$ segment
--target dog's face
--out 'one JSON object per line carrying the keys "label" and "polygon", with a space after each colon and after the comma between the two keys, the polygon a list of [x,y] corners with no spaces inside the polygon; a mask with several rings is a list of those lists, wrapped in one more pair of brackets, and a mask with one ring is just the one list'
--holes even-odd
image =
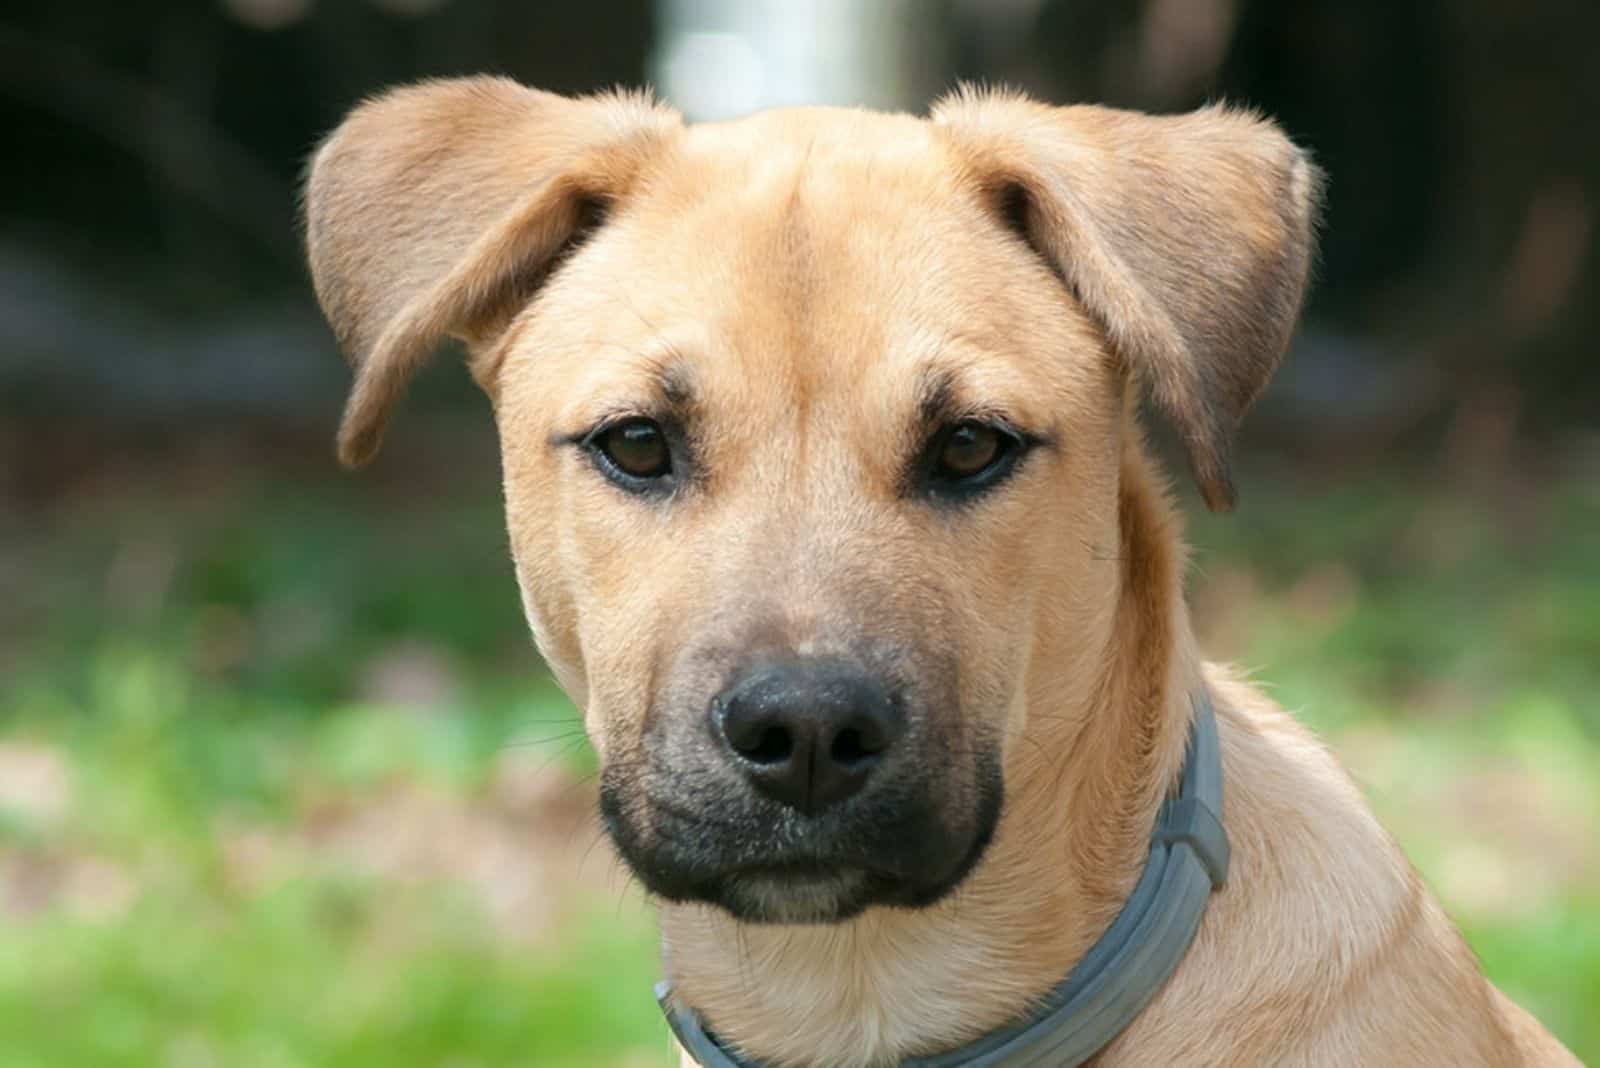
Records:
{"label": "dog's face", "polygon": [[[977,863],[1003,809],[1006,769],[1029,711],[1036,659],[1091,688],[1119,597],[1118,486],[1130,362],[1137,360],[1184,436],[1210,501],[1226,503],[1225,435],[1275,364],[1298,302],[1313,183],[1308,165],[1271,129],[1217,112],[1211,137],[1112,112],[1084,115],[1082,137],[1034,145],[1051,110],[1012,100],[958,101],[940,123],[855,112],[799,111],[692,129],[628,101],[564,101],[489,81],[412,89],[363,108],[319,154],[310,189],[311,254],[325,308],[363,367],[343,439],[348,458],[363,459],[408,369],[442,330],[465,336],[500,424],[509,525],[525,606],[541,650],[578,704],[602,762],[602,812],[623,855],[648,888],[669,899],[708,901],[754,921],[835,922],[872,905],[922,906],[941,898]],[[1188,233],[1152,229],[1172,207],[1193,212]],[[1171,299],[1165,290],[1210,276],[1210,292]],[[1058,167],[1076,159],[1084,188],[1063,188]],[[1213,205],[1208,180],[1241,185]],[[1116,138],[1132,169],[1092,139]],[[1230,345],[1215,368],[1197,362]],[[1194,142],[1192,159],[1165,158]]]}
{"label": "dog's face", "polygon": [[1107,568],[1087,565],[1113,514],[1119,381],[1092,329],[1048,269],[975,192],[957,185],[953,163],[922,122],[815,114],[693,130],[642,195],[619,207],[518,321],[499,370],[497,396],[513,542],[526,602],[547,656],[582,702],[601,758],[604,814],[623,853],[648,886],[667,897],[709,899],[750,918],[831,920],[875,903],[920,904],[937,898],[970,868],[992,831],[1002,803],[1004,759],[1039,596],[1056,591],[1058,570],[1085,561],[1073,596],[1092,618],[1108,597]]}

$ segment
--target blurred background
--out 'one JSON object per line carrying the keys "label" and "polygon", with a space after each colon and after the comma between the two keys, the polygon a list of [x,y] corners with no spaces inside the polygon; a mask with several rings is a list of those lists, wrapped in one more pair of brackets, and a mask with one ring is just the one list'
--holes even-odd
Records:
{"label": "blurred background", "polygon": [[296,186],[308,150],[363,95],[418,76],[493,71],[568,93],[647,81],[694,119],[798,101],[920,109],[959,78],[1008,83],[1047,98],[1173,111],[1222,97],[1274,114],[1331,174],[1320,278],[1293,355],[1246,429],[1237,514],[1212,518],[1183,484],[1196,551],[1190,596],[1209,652],[1241,663],[1338,750],[1498,981],[1589,1060],[1600,1063],[1600,456],[1600,255],[1600,8],[1583,0],[750,0],[590,0],[578,5],[479,0],[9,0],[0,11],[0,118],[11,162],[0,170],[0,1031],[6,1068],[154,1065],[175,1068],[560,1068],[668,1065],[666,1034],[650,999],[656,949],[647,909],[592,825],[592,756],[527,639],[505,546],[489,411],[456,362],[443,358],[417,387],[377,466],[357,479],[335,469],[330,442],[348,375],[314,306],[297,242]]}

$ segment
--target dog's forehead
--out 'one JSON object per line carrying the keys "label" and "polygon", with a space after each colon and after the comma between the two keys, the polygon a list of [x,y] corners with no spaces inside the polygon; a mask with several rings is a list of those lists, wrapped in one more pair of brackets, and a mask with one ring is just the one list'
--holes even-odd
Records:
{"label": "dog's forehead", "polygon": [[695,332],[713,331],[728,347],[769,360],[779,351],[812,363],[918,354],[938,345],[941,336],[982,331],[986,319],[1011,320],[1019,266],[1050,290],[1047,271],[1022,252],[987,212],[983,191],[969,183],[931,123],[909,116],[843,109],[807,108],[772,111],[732,122],[690,127],[643,187],[622,241],[647,280],[629,299],[654,303],[649,321],[693,320]]}
{"label": "dog's forehead", "polygon": [[[802,409],[826,412],[868,404],[894,418],[868,420],[868,425],[898,426],[929,391],[929,382],[952,382],[957,396],[998,404],[1020,416],[1056,397],[1062,359],[1092,348],[1057,279],[1002,224],[931,123],[913,117],[842,109],[779,110],[732,122],[691,127],[657,165],[612,231],[560,278],[546,329],[579,331],[570,343],[545,347],[563,350],[573,375],[566,421],[578,426],[596,410],[647,400],[665,379],[688,384],[705,399],[737,399],[713,407],[768,418]],[[1035,357],[1042,348],[1061,354],[1047,363]],[[605,359],[593,359],[595,342],[604,348]]]}

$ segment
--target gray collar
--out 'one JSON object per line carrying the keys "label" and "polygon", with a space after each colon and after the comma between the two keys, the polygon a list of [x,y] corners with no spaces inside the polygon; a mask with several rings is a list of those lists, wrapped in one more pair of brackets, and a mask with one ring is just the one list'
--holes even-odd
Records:
{"label": "gray collar", "polygon": [[[1104,1048],[1140,1014],[1175,971],[1196,934],[1211,893],[1225,882],[1231,849],[1221,819],[1222,773],[1216,723],[1209,695],[1203,687],[1192,696],[1194,714],[1181,783],[1160,808],[1145,870],[1114,922],[1061,983],[1050,992],[1027,1019],[984,1036],[955,1051],[903,1061],[900,1068],[1074,1068]],[[669,982],[656,985],[656,996],[678,1041],[703,1068],[760,1068],[758,1062],[742,1059],[719,1044],[694,1011],[673,1001]]]}

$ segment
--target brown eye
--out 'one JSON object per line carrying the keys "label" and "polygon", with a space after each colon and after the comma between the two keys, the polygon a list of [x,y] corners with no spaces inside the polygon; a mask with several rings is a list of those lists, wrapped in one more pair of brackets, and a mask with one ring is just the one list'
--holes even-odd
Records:
{"label": "brown eye", "polygon": [[626,478],[637,480],[652,480],[661,478],[672,472],[671,451],[662,428],[653,421],[645,419],[630,419],[603,430],[592,441],[592,446],[615,471]]}
{"label": "brown eye", "polygon": [[973,500],[1002,484],[1039,440],[1012,429],[1004,423],[967,419],[947,425],[929,441],[917,465],[919,490],[947,503],[958,503]]}
{"label": "brown eye", "polygon": [[959,481],[969,479],[982,473],[994,464],[1005,452],[1010,439],[995,427],[969,421],[957,424],[947,432],[938,455],[934,475],[938,478],[951,481]]}

